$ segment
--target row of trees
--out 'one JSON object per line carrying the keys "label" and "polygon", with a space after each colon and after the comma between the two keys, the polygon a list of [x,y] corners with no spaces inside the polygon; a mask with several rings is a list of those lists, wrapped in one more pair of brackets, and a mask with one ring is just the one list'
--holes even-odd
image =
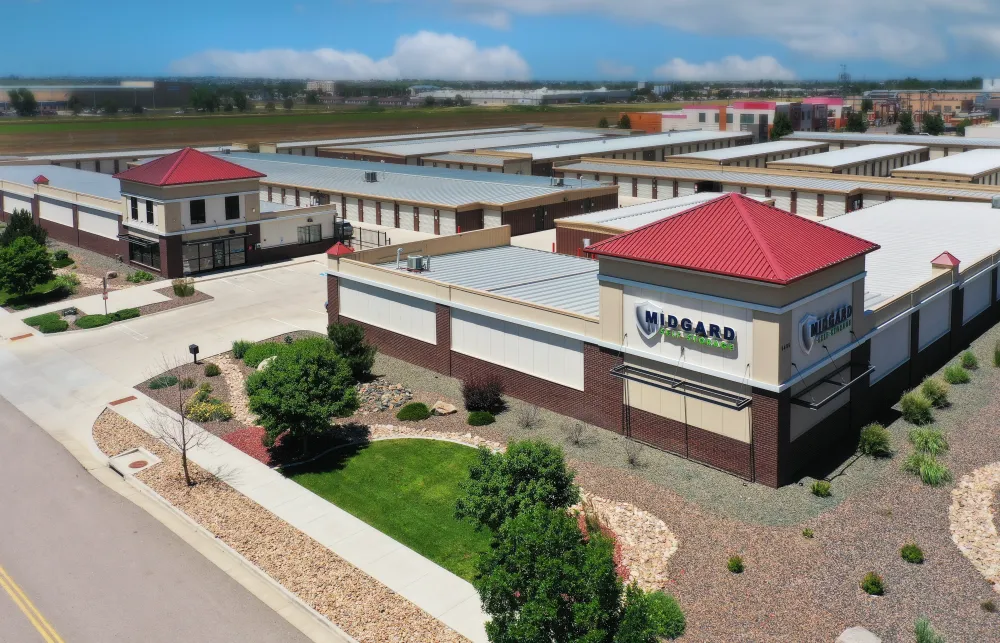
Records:
{"label": "row of trees", "polygon": [[511,442],[504,454],[481,448],[456,506],[456,516],[492,533],[491,547],[479,559],[474,583],[490,621],[485,625],[491,643],[547,643],[551,641],[578,641],[591,643],[654,643],[662,637],[674,638],[684,632],[684,616],[674,600],[661,592],[645,593],[634,583],[626,587],[615,571],[614,542],[603,534],[591,519],[584,530],[568,510],[581,496],[560,448],[541,441]]}
{"label": "row of trees", "polygon": [[[631,130],[631,123],[629,115],[623,113],[616,125],[618,129]],[[610,128],[610,123],[606,117],[601,117],[597,126],[600,128]]]}

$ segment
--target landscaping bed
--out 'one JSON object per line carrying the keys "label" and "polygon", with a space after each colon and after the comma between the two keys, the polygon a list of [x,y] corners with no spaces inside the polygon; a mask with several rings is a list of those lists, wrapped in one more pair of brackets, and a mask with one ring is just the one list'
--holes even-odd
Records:
{"label": "landscaping bed", "polygon": [[349,634],[362,642],[457,642],[466,640],[394,592],[236,491],[224,482],[192,464],[192,474],[198,484],[187,487],[180,472],[179,454],[112,411],[106,409],[95,423],[93,435],[100,449],[109,456],[140,446],[153,452],[161,462],[139,473],[136,477],[209,531]]}
{"label": "landscaping bed", "polygon": [[171,298],[169,301],[149,304],[135,308],[123,309],[106,315],[102,314],[82,315],[76,307],[70,306],[60,311],[24,318],[24,323],[37,328],[44,334],[56,333],[75,330],[86,330],[103,327],[113,323],[127,320],[213,299],[210,295],[197,290],[192,296],[182,297],[175,296],[171,287],[155,291]]}

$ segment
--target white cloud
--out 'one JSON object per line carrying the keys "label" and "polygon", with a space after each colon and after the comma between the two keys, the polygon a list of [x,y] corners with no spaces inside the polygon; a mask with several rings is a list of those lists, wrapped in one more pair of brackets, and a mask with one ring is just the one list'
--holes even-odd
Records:
{"label": "white cloud", "polygon": [[782,66],[773,56],[760,56],[749,60],[738,56],[727,56],[718,61],[711,61],[703,63],[692,63],[680,58],[675,58],[656,68],[653,75],[659,78],[683,81],[705,81],[728,80],[738,81],[766,79],[771,80],[790,80],[795,78],[795,74],[790,70]]}
{"label": "white cloud", "polygon": [[609,60],[600,60],[597,64],[598,73],[604,78],[613,79],[634,77],[636,72],[635,66],[624,64]]}
{"label": "white cloud", "polygon": [[960,43],[965,48],[971,49],[976,48],[985,48],[995,54],[1000,54],[1000,26],[992,25],[959,25],[951,28],[949,31]]}
{"label": "white cloud", "polygon": [[511,26],[510,14],[504,11],[495,10],[493,11],[473,11],[465,15],[465,18],[471,22],[499,30],[508,30]]}
{"label": "white cloud", "polygon": [[815,58],[832,60],[879,59],[915,66],[946,58],[945,35],[949,27],[990,18],[1000,18],[1000,4],[993,0],[846,0],[834,2],[795,0],[635,0],[626,3],[619,0],[450,0],[457,8],[501,11],[518,15],[601,15],[627,22],[651,23],[702,35],[754,37],[776,42],[796,52]]}
{"label": "white cloud", "polygon": [[362,53],[325,48],[313,50],[273,49],[240,52],[224,50],[203,51],[173,62],[170,66],[171,72],[182,75],[209,75],[259,77],[360,79],[435,78],[450,80],[524,80],[530,78],[530,68],[518,52],[505,45],[481,48],[474,41],[454,35],[422,31],[415,34],[398,37],[392,55],[376,60]]}

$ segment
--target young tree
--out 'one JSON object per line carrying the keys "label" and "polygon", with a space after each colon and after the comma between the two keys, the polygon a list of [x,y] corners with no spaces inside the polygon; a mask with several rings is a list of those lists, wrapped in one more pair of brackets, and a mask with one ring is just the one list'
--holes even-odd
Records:
{"label": "young tree", "polygon": [[67,108],[75,115],[79,115],[82,111],[84,107],[82,100],[76,95],[71,95],[67,102]]}
{"label": "young tree", "polygon": [[363,327],[358,324],[351,323],[349,324],[333,324],[328,327],[328,337],[332,342],[338,354],[348,363],[354,380],[359,382],[366,381],[371,378],[371,372],[377,351],[376,347],[369,344],[365,341],[365,335]]}
{"label": "young tree", "polygon": [[872,112],[874,105],[872,99],[868,98],[864,98],[861,102],[861,112]]}
{"label": "young tree", "polygon": [[309,338],[294,342],[279,353],[264,370],[253,373],[246,382],[250,408],[258,417],[266,432],[266,445],[271,446],[278,437],[287,431],[293,439],[301,441],[305,452],[309,436],[321,435],[330,430],[330,418],[349,416],[358,406],[357,394],[349,365],[337,352],[333,343],[325,338]]}
{"label": "young tree", "polygon": [[628,114],[622,114],[622,115],[618,123],[618,128],[627,130],[631,129],[631,123]]}
{"label": "young tree", "polygon": [[934,113],[924,112],[921,128],[922,132],[935,136],[939,136],[945,131],[945,124],[942,116],[938,113]]}
{"label": "young tree", "polygon": [[607,118],[602,116],[599,121],[597,126],[600,128],[609,128],[609,122]]}
{"label": "young tree", "polygon": [[10,90],[8,93],[10,102],[19,116],[32,116],[38,113],[39,107],[33,92],[25,88]]}
{"label": "young tree", "polygon": [[486,448],[479,449],[477,462],[470,467],[469,478],[463,485],[462,494],[456,504],[456,517],[473,519],[478,528],[485,527],[495,532],[506,522],[539,503],[550,509],[564,510],[579,500],[579,491],[573,480],[576,473],[567,469],[562,449],[542,441],[521,441],[510,443],[505,453],[494,453]]}
{"label": "young tree", "polygon": [[45,247],[29,237],[20,237],[4,248],[0,249],[0,289],[19,296],[27,295],[36,287],[53,279],[51,260]]}
{"label": "young tree", "polygon": [[294,99],[290,97],[286,97],[283,101],[283,106],[285,110],[292,110],[294,106]]}
{"label": "young tree", "polygon": [[318,91],[312,90],[306,91],[306,98],[305,100],[306,104],[315,105],[319,105],[319,95]]}
{"label": "young tree", "polygon": [[794,132],[792,123],[789,117],[786,113],[783,112],[776,114],[770,134],[770,140],[775,141],[779,140],[783,137],[791,134]]}
{"label": "young tree", "polygon": [[864,133],[868,129],[867,114],[860,112],[851,112],[848,117],[846,128],[848,132]]}
{"label": "young tree", "polygon": [[434,107],[436,103],[435,97],[429,96],[424,98],[424,106],[427,107]]}
{"label": "young tree", "polygon": [[[170,389],[171,396],[176,390],[177,401],[175,412],[155,404],[151,408],[153,416],[146,419],[157,438],[169,447],[178,450],[181,456],[181,466],[186,485],[190,487],[196,485],[190,474],[188,456],[190,450],[203,446],[208,442],[208,432],[187,423],[188,401],[192,395],[182,389],[179,379]],[[164,359],[162,372],[168,372],[180,366],[180,362]]]}
{"label": "young tree", "polygon": [[248,111],[249,105],[248,97],[243,91],[235,90],[232,94],[232,104],[239,112],[244,112]]}
{"label": "young tree", "polygon": [[17,239],[22,237],[26,237],[30,238],[40,245],[45,246],[47,239],[47,231],[39,225],[35,223],[32,214],[25,209],[16,210],[11,214],[6,227],[0,235],[0,248],[8,246]]}
{"label": "young tree", "polygon": [[916,133],[911,112],[907,111],[899,114],[896,132],[898,134],[902,134],[911,135]]}
{"label": "young tree", "polygon": [[265,106],[265,110],[269,112],[273,112],[276,111],[276,106],[274,102],[272,101],[268,101]]}
{"label": "young tree", "polygon": [[118,113],[119,109],[118,105],[113,101],[109,99],[102,104],[102,108],[105,114],[110,115],[115,115]]}
{"label": "young tree", "polygon": [[963,137],[966,136],[966,128],[972,124],[971,119],[965,118],[957,124],[956,129],[956,134]]}

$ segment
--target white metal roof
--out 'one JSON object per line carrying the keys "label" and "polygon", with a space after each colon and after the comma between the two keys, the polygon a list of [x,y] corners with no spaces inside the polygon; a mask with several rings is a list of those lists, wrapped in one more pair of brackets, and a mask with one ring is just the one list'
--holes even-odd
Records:
{"label": "white metal roof", "polygon": [[[53,163],[57,163],[80,160],[99,159],[140,159],[164,156],[175,152],[182,148],[161,148],[157,149],[140,149],[105,151],[96,151],[54,154],[47,154],[33,155],[25,157],[33,161],[45,161]],[[231,146],[207,146],[195,148],[199,151],[210,153],[227,149]],[[122,170],[127,169],[122,166]]]}
{"label": "white metal roof", "polygon": [[740,146],[695,152],[671,156],[668,160],[685,159],[701,159],[721,162],[750,157],[782,153],[825,146],[829,143],[810,141],[797,141],[783,140],[744,146]]}
{"label": "white metal roof", "polygon": [[897,144],[908,144],[928,146],[971,147],[983,147],[1000,148],[1000,138],[986,138],[946,136],[883,134],[819,132],[796,132],[783,138],[783,140],[807,140],[837,142],[854,142],[866,144],[880,143]]}
{"label": "white metal roof", "polygon": [[[444,283],[480,290],[524,301],[594,317],[598,316],[599,306],[598,261],[509,245],[430,257],[430,270],[420,273],[424,277]],[[384,268],[395,268],[395,260],[379,265]]]}
{"label": "white metal roof", "polygon": [[704,167],[706,168],[673,166],[663,164],[633,165],[608,161],[581,161],[558,167],[558,170],[571,173],[629,176],[646,176],[687,181],[708,181],[722,183],[757,185],[781,189],[796,189],[847,194],[858,191],[875,192],[890,192],[894,195],[919,194],[950,197],[960,199],[977,199],[990,200],[999,192],[958,187],[955,183],[924,181],[918,186],[875,181],[857,181],[850,179],[849,175],[799,176],[795,173],[789,174],[772,174],[748,172],[738,169]]}
{"label": "white metal roof", "polygon": [[507,146],[495,149],[531,154],[534,161],[540,161],[564,158],[570,158],[614,152],[618,152],[720,140],[748,138],[752,134],[745,132],[728,132],[693,130],[675,132],[577,142],[573,143],[526,146]]}
{"label": "white metal roof", "polygon": [[574,141],[597,138],[594,132],[569,129],[547,129],[542,131],[512,132],[489,135],[448,137],[411,141],[390,141],[381,143],[341,145],[337,144],[328,147],[349,150],[363,150],[379,153],[409,157],[460,151],[467,151],[519,144],[536,144],[560,141]]}
{"label": "white metal roof", "polygon": [[8,181],[28,186],[34,189],[33,179],[40,175],[44,175],[49,181],[48,186],[74,192],[118,201],[121,197],[120,182],[110,175],[77,169],[51,165],[12,165],[8,166],[0,166],[0,180]]}
{"label": "white metal roof", "polygon": [[890,299],[909,291],[931,278],[931,260],[947,250],[967,267],[1000,249],[1000,211],[985,203],[949,202],[897,199],[831,219],[823,224],[879,244],[882,248],[866,256],[866,299],[873,301]]}
{"label": "white metal roof", "polygon": [[272,202],[261,200],[260,203],[260,212],[262,213],[279,212],[297,209],[297,207],[280,203]]}
{"label": "white metal roof", "polygon": [[455,163],[473,165],[485,165],[498,167],[503,166],[504,162],[511,159],[511,157],[496,156],[484,154],[466,153],[447,153],[443,154],[423,157],[424,162],[434,162]]}
{"label": "white metal roof", "polygon": [[769,162],[769,166],[782,167],[795,165],[799,166],[833,168],[860,164],[888,157],[910,153],[925,151],[926,147],[907,145],[879,144],[871,144],[842,149],[823,153]]}
{"label": "white metal roof", "polygon": [[[627,230],[631,230],[687,210],[694,207],[723,196],[716,192],[705,192],[697,194],[612,209],[560,218],[555,221],[557,226],[569,223],[582,223],[602,225]],[[766,201],[766,197],[758,197],[747,195],[751,199]]]}
{"label": "white metal roof", "polygon": [[927,161],[898,168],[892,173],[901,172],[936,173],[973,177],[978,175],[1000,171],[1000,149],[990,149],[980,148]]}
{"label": "white metal roof", "polygon": [[497,134],[505,132],[527,131],[540,129],[538,125],[517,125],[505,127],[458,130],[431,131],[405,134],[397,134],[361,137],[355,137],[313,140],[305,141],[287,141],[277,143],[277,149],[282,149],[304,147],[329,146],[363,143],[375,143],[389,141],[396,141],[417,140],[458,136],[483,135]]}

